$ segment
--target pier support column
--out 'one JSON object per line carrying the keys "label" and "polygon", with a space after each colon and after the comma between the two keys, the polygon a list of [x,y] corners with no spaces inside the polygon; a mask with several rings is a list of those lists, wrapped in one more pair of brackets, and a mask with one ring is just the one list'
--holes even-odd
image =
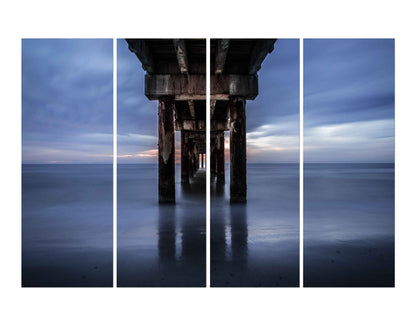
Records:
{"label": "pier support column", "polygon": [[189,167],[188,150],[189,152],[188,145],[188,135],[185,131],[181,131],[181,183],[184,184],[189,184]]}
{"label": "pier support column", "polygon": [[232,96],[229,103],[230,109],[230,200],[233,202],[246,202],[247,198],[246,169],[246,117],[245,110],[246,100],[242,97]]}
{"label": "pier support column", "polygon": [[158,126],[159,130],[158,135],[159,139],[158,148],[159,182],[158,186],[159,190],[159,203],[175,203],[175,156],[174,133],[174,98],[170,97],[161,97],[159,100],[158,116],[159,120],[159,124]]}
{"label": "pier support column", "polygon": [[210,166],[211,180],[214,180],[216,176],[216,157],[215,142],[215,138],[211,138],[211,147],[210,151],[211,155],[210,160]]}
{"label": "pier support column", "polygon": [[224,131],[217,133],[217,142],[216,146],[217,150],[217,184],[224,184],[225,182],[225,168],[224,147]]}
{"label": "pier support column", "polygon": [[197,162],[197,146],[195,143],[193,150],[194,163],[193,167],[194,169],[194,173],[196,173],[198,169]]}
{"label": "pier support column", "polygon": [[188,143],[189,148],[188,155],[188,165],[189,163],[188,167],[189,175],[192,179],[194,177],[193,162],[193,157],[192,146],[193,148],[192,140],[189,140],[189,145]]}
{"label": "pier support column", "polygon": [[193,153],[191,154],[192,158],[191,168],[192,170],[192,177],[196,176],[195,175],[195,154]]}

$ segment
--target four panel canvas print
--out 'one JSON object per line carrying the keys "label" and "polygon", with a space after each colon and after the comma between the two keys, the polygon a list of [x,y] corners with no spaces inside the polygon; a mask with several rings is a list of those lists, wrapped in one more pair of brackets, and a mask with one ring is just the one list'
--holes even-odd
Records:
{"label": "four panel canvas print", "polygon": [[[116,39],[117,69],[113,70],[113,39],[22,39],[22,287],[300,287],[394,287],[394,39],[210,39],[153,39]],[[113,246],[113,73],[117,78],[117,247]],[[300,166],[300,41],[303,45],[303,167]],[[300,243],[300,191],[303,195],[303,243]],[[207,189],[210,196],[209,207],[210,215],[207,219]],[[303,186],[300,190],[300,169],[304,171]],[[113,284],[113,263],[117,271],[116,284]],[[303,266],[299,264],[301,244],[303,248]],[[207,258],[210,263],[209,280],[207,285]],[[207,67],[207,50],[211,59]],[[207,73],[211,82],[207,90]],[[207,257],[207,240],[211,254]],[[207,221],[210,231],[207,239]]]}

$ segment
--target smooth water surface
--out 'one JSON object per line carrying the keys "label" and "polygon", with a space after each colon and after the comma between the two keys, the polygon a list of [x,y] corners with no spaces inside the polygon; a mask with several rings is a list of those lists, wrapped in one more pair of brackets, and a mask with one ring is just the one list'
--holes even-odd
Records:
{"label": "smooth water surface", "polygon": [[304,177],[304,286],[394,286],[394,164],[305,164]]}
{"label": "smooth water surface", "polygon": [[22,285],[39,287],[54,286],[112,286],[112,233],[113,229],[112,220],[112,165],[63,165],[42,165],[22,164]]}
{"label": "smooth water surface", "polygon": [[229,204],[229,165],[226,165],[226,184],[222,186],[217,186],[214,180],[211,185],[211,286],[218,287],[281,287],[285,286],[294,287],[299,286],[299,164],[247,164],[247,204]]}
{"label": "smooth water surface", "polygon": [[206,222],[205,173],[204,169],[199,170],[188,186],[180,185],[180,165],[176,165],[176,205],[158,204],[158,175],[157,164],[119,164],[118,169],[118,259],[117,267],[118,286],[123,287],[182,287],[187,286],[198,287],[205,286],[206,270],[206,245],[205,226]]}

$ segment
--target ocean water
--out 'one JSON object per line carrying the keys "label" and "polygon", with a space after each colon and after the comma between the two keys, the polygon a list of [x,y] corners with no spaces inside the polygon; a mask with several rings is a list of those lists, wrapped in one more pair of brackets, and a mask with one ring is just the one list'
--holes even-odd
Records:
{"label": "ocean water", "polygon": [[176,201],[175,205],[166,204],[158,205],[158,164],[118,164],[118,201],[117,236],[118,240],[117,283],[118,287],[204,287],[206,282],[206,222],[205,169],[199,170],[188,186],[182,186],[180,182],[180,165],[176,165]]}
{"label": "ocean water", "polygon": [[[394,164],[305,164],[304,198],[304,286],[394,286]],[[22,286],[112,286],[112,165],[28,165],[22,166]],[[226,164],[226,185],[217,188],[215,181],[211,183],[211,286],[299,286],[299,169],[297,164],[247,164],[248,200],[246,204],[229,204],[229,168]],[[180,166],[176,165],[176,205],[159,205],[157,201],[157,164],[118,165],[118,286],[205,286],[205,170],[199,170],[189,186],[180,185]]]}
{"label": "ocean water", "polygon": [[226,164],[226,184],[218,187],[213,181],[211,186],[211,286],[216,287],[295,287],[299,286],[299,164],[247,164],[247,204],[229,204],[229,165]]}
{"label": "ocean water", "polygon": [[56,286],[60,287],[67,286],[75,287],[80,286],[112,286],[112,239],[113,235],[112,198],[112,165],[42,165],[22,164],[22,286],[32,286],[37,287]]}
{"label": "ocean water", "polygon": [[339,287],[346,286],[352,287],[365,286],[394,286],[394,164],[305,164],[304,169],[304,286],[335,286]]}

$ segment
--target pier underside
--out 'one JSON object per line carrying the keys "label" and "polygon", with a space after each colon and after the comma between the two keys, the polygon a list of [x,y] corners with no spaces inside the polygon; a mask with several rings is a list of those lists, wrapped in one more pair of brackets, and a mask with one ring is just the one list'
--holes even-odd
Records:
{"label": "pier underside", "polygon": [[[198,169],[206,167],[206,92],[206,39],[126,39],[130,50],[137,56],[146,72],[145,81],[145,94],[149,100],[158,100],[159,132],[158,156],[159,168],[159,203],[175,203],[175,154],[174,131],[181,131],[181,184],[188,184]],[[230,201],[235,202],[245,202],[247,197],[246,168],[246,100],[254,100],[258,93],[258,79],[257,72],[268,53],[273,51],[275,39],[251,39],[240,40],[212,39],[210,46],[211,55],[210,74],[210,154],[211,178],[220,185],[225,183],[224,131],[229,131],[230,137]]]}

